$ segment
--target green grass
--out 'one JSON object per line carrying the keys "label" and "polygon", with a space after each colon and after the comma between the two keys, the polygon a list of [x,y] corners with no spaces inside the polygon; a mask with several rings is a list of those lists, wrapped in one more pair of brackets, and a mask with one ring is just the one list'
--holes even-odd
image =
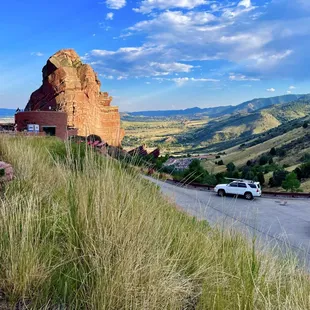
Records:
{"label": "green grass", "polygon": [[273,255],[256,250],[256,242],[250,243],[232,230],[211,229],[205,221],[199,221],[179,211],[173,204],[160,195],[158,188],[135,173],[126,169],[118,161],[100,157],[90,151],[67,145],[57,140],[45,138],[12,138],[0,136],[0,151],[1,159],[11,163],[14,167],[16,178],[2,189],[0,204],[0,289],[5,295],[8,309],[19,301],[27,301],[31,309],[123,309],[310,309],[310,286],[308,274],[296,269],[294,260],[277,260]]}

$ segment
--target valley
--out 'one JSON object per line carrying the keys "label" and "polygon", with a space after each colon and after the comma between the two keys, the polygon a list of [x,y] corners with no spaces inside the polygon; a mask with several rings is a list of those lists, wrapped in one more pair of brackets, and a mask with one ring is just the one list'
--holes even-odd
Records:
{"label": "valley", "polygon": [[[280,99],[268,100],[267,107],[257,106],[257,110],[250,112],[244,112],[245,107],[250,101],[236,106],[233,110],[241,112],[213,117],[201,113],[197,113],[184,115],[186,110],[183,110],[183,116],[177,110],[174,115],[171,111],[167,112],[169,116],[163,117],[164,112],[149,112],[148,116],[136,114],[131,116],[126,115],[123,125],[126,131],[126,136],[123,142],[123,146],[129,149],[144,144],[150,149],[159,146],[163,155],[167,154],[179,157],[209,154],[221,154],[214,159],[201,159],[202,166],[212,175],[226,172],[226,164],[233,162],[236,167],[243,169],[249,161],[258,162],[262,156],[270,156],[269,152],[273,148],[277,149],[279,154],[272,157],[273,166],[271,170],[284,169],[289,172],[293,171],[304,163],[301,157],[310,155],[310,104],[310,95],[299,95],[297,100],[279,103]],[[266,181],[265,187],[269,186],[268,181],[274,173],[267,168],[262,170]],[[302,179],[301,190],[310,192],[310,179]],[[279,187],[274,187],[273,190],[284,190]],[[251,109],[254,109],[254,105],[250,104]]]}

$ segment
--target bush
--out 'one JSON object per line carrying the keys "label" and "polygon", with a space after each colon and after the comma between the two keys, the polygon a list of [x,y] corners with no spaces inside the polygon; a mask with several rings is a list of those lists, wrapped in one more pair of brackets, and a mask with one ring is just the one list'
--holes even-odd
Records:
{"label": "bush", "polygon": [[297,191],[300,187],[300,182],[297,178],[297,177],[296,173],[292,172],[293,173],[288,174],[285,179],[282,183],[282,187],[287,191],[291,190],[292,191]]}
{"label": "bush", "polygon": [[188,169],[184,172],[184,179],[187,181],[201,183],[205,183],[205,178],[208,174],[208,173],[201,165],[201,161],[197,159],[194,159],[190,164]]}
{"label": "bush", "polygon": [[271,154],[269,155],[276,156],[277,153],[275,148],[273,147],[272,147],[269,153]]}
{"label": "bush", "polygon": [[309,153],[305,153],[300,159],[300,161],[305,162],[306,162],[310,161],[310,154]]}
{"label": "bush", "polygon": [[303,124],[303,128],[305,128],[305,130],[308,126],[308,122],[306,120]]}
{"label": "bush", "polygon": [[231,162],[227,164],[226,167],[226,168],[228,172],[232,172],[235,171],[236,167],[233,162]]}
{"label": "bush", "polygon": [[269,159],[270,158],[266,155],[264,155],[260,157],[259,161],[259,165],[263,166],[264,165],[268,163]]}
{"label": "bush", "polygon": [[265,184],[265,180],[264,175],[262,172],[259,172],[257,176],[257,178],[261,185],[264,185]]}
{"label": "bush", "polygon": [[287,175],[288,175],[288,172],[284,170],[277,170],[273,172],[273,175],[271,179],[270,177],[269,184],[272,187],[277,187],[281,186],[283,181],[285,180]]}
{"label": "bush", "polygon": [[224,165],[224,164],[223,160],[221,160],[216,163],[219,165]]}

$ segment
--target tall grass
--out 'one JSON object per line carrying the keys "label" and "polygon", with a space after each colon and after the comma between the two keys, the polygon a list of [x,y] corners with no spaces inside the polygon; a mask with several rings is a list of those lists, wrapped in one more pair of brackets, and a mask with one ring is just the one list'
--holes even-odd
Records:
{"label": "tall grass", "polygon": [[270,255],[262,254],[256,250],[255,242],[251,245],[235,232],[211,229],[205,221],[198,221],[180,212],[168,201],[161,196],[157,187],[133,172],[126,169],[117,161],[100,157],[92,152],[67,145],[53,139],[0,137],[0,151],[1,159],[9,162],[14,166],[16,178],[2,189],[0,205],[0,286],[8,306],[23,302],[33,309],[310,309],[310,287],[308,275],[296,269],[293,262],[277,260]]}

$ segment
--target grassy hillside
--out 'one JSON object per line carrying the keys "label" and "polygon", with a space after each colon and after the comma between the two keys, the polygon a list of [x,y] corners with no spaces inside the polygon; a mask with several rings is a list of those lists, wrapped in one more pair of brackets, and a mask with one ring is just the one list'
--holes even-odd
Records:
{"label": "grassy hillside", "polygon": [[267,112],[271,114],[276,118],[282,123],[295,119],[307,116],[310,114],[310,95],[307,95],[303,96],[299,99],[295,101],[280,105],[276,105],[271,108],[267,109]]}
{"label": "grassy hillside", "polygon": [[168,152],[172,151],[183,150],[182,145],[176,143],[176,136],[184,134],[191,130],[195,129],[200,128],[208,123],[208,118],[203,118],[198,120],[193,120],[181,119],[177,121],[175,120],[165,120],[131,121],[122,121],[122,126],[125,130],[126,134],[122,143],[123,147],[128,150],[136,147],[145,143],[148,147],[152,148],[156,147],[160,144],[162,152]]}
{"label": "grassy hillside", "polygon": [[[310,95],[306,95],[295,101],[284,104],[275,105],[270,108],[262,109],[256,112],[236,115],[232,115],[211,120],[204,127],[182,134],[177,137],[177,141],[190,149],[200,152],[208,150],[219,151],[247,142],[248,140],[260,138],[257,134],[264,134],[274,133],[283,134],[282,129],[287,131],[291,129],[294,120],[300,119],[302,121],[307,120],[310,113]],[[275,129],[279,126],[279,130]],[[269,130],[275,128],[274,130]]]}
{"label": "grassy hillside", "polygon": [[241,136],[249,136],[263,132],[278,126],[280,124],[278,120],[270,114],[263,111],[254,113],[234,115],[209,121],[207,125],[199,129],[193,130],[178,136],[178,142],[187,145],[194,145],[207,146],[212,144],[237,138]]}
{"label": "grassy hillside", "polygon": [[244,112],[252,112],[264,108],[277,104],[282,104],[290,102],[299,99],[302,95],[289,94],[287,95],[279,96],[267,98],[256,98],[246,102],[233,106],[232,105],[207,108],[201,108],[197,107],[180,110],[168,110],[142,111],[126,113],[122,114],[123,119],[130,121],[137,120],[145,118],[175,118],[186,117],[191,119],[195,117],[203,116],[214,117],[218,117],[223,116],[229,114]]}
{"label": "grassy hillside", "polygon": [[27,304],[29,309],[310,309],[310,286],[307,275],[296,269],[296,262],[276,260],[266,253],[258,253],[254,242],[249,243],[236,233],[209,228],[206,222],[192,219],[180,212],[169,202],[160,195],[158,189],[118,162],[100,157],[76,146],[67,147],[58,140],[37,138],[8,138],[3,135],[0,139],[1,159],[12,163],[16,176],[15,180],[2,188],[0,204],[0,289],[3,297],[0,301],[0,309],[11,309],[15,305]]}

